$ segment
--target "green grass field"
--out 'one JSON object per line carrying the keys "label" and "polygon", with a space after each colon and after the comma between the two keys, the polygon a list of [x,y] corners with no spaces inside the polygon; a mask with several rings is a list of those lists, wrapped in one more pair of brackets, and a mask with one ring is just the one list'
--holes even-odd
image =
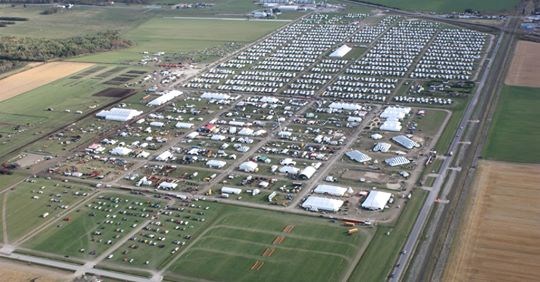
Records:
{"label": "green grass field", "polygon": [[[357,250],[366,239],[365,233],[348,236],[345,228],[321,219],[264,211],[260,210],[227,206],[227,212],[222,213],[220,218],[208,229],[201,236],[168,270],[167,279],[174,280],[179,277],[195,277],[204,279],[224,281],[251,281],[255,280],[278,281],[338,281]],[[265,264],[258,270],[249,270],[256,261],[260,261]],[[276,248],[270,257],[261,255],[268,249]],[[291,233],[282,232],[287,225],[295,225]],[[281,244],[272,243],[279,236],[285,236]]]}
{"label": "green grass field", "polygon": [[136,46],[127,49],[79,57],[71,60],[78,61],[112,63],[125,63],[129,61],[136,61],[142,59],[142,53],[147,51],[152,54],[157,52],[176,53],[186,53],[203,50],[208,48],[221,47],[230,42],[237,42],[243,44],[253,41],[269,33],[285,24],[284,22],[241,21],[225,20],[189,19],[169,18],[154,18],[141,25],[125,34],[125,38],[132,40]]}
{"label": "green grass field", "polygon": [[[418,189],[414,191],[412,199],[408,203],[398,220],[394,225],[383,226],[379,226],[374,236],[360,261],[348,281],[352,282],[357,281],[386,281],[389,274],[394,265],[394,262],[407,238],[408,235],[417,217],[418,213],[429,192]],[[385,235],[388,231],[391,235]]]}
{"label": "green grass field", "polygon": [[420,117],[413,120],[418,123],[418,129],[422,131],[422,133],[431,136],[435,135],[438,131],[443,123],[446,117],[450,113],[444,112],[446,111],[427,109],[425,117]]}
{"label": "green grass field", "polygon": [[0,7],[0,16],[5,16],[24,17],[29,19],[28,21],[20,22],[5,28],[0,28],[0,36],[12,35],[17,36],[57,38],[63,38],[110,29],[126,31],[134,27],[148,19],[154,14],[150,13],[144,13],[146,9],[138,8],[111,8],[91,6],[77,6],[71,10],[51,15],[43,15],[39,14],[45,9],[43,7],[31,6],[24,8],[21,5],[14,8],[6,6]]}
{"label": "green grass field", "polygon": [[389,7],[415,11],[429,11],[441,13],[452,12],[462,12],[466,9],[470,9],[488,12],[494,12],[507,11],[512,9],[520,2],[517,0],[480,0],[476,1],[458,0],[368,0],[365,2],[370,2],[376,4],[384,5]]}
{"label": "green grass field", "polygon": [[[55,254],[59,256],[67,256],[79,258],[92,258],[106,250],[113,244],[128,233],[134,228],[149,218],[142,216],[144,214],[151,213],[155,209],[150,207],[158,201],[149,201],[142,198],[130,196],[113,194],[108,194],[100,198],[94,198],[78,211],[74,211],[69,214],[70,221],[66,221],[60,222],[59,227],[55,225],[41,232],[23,245],[23,247],[29,249],[39,252],[45,252]],[[142,205],[135,204],[135,202],[142,203]],[[119,201],[115,201],[114,198],[119,198]]]}
{"label": "green grass field", "polygon": [[538,122],[540,118],[540,88],[515,87],[505,86],[502,91],[490,130],[487,144],[483,153],[486,158],[495,160],[528,163],[540,163],[540,125]]}
{"label": "green grass field", "polygon": [[[105,78],[100,78],[96,76],[82,77],[75,75],[58,80],[7,100],[0,102],[0,156],[19,146],[22,142],[26,142],[43,135],[52,130],[71,123],[82,116],[75,111],[80,111],[84,114],[89,112],[93,106],[102,106],[115,100],[115,98],[92,95],[108,87],[123,87],[102,84],[117,73]],[[54,109],[54,111],[48,111],[48,107]],[[127,71],[132,68],[123,70]]]}
{"label": "green grass field", "polygon": [[[84,186],[72,184],[66,184],[48,180],[38,179],[34,183],[30,182],[23,182],[7,193],[6,220],[7,232],[9,240],[13,241],[33,229],[46,222],[63,212],[77,202],[85,198],[81,193],[89,193],[90,189]],[[43,219],[42,215],[47,212],[49,215]],[[77,191],[81,195],[74,195]]]}

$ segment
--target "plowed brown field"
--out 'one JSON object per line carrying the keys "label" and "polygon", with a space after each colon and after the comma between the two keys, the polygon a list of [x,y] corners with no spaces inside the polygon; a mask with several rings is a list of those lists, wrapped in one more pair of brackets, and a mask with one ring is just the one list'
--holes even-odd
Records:
{"label": "plowed brown field", "polygon": [[524,41],[518,41],[512,61],[510,68],[506,77],[505,82],[508,85],[534,87],[540,87],[540,43]]}
{"label": "plowed brown field", "polygon": [[33,89],[59,79],[80,71],[93,65],[88,63],[60,62],[51,62],[39,66],[10,76],[0,80],[0,101],[8,99],[29,91]]}
{"label": "plowed brown field", "polygon": [[528,165],[486,161],[480,164],[464,220],[455,238],[456,242],[445,271],[444,281],[538,281],[540,275],[540,165]]}

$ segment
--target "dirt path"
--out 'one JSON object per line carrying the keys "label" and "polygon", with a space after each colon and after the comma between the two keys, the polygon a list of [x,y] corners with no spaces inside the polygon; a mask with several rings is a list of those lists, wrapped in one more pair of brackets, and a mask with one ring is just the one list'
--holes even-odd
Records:
{"label": "dirt path", "polygon": [[2,211],[2,227],[3,239],[3,243],[4,245],[8,244],[7,221],[7,215],[6,217],[7,212],[6,205],[7,207],[7,202],[8,194],[6,193],[3,194]]}

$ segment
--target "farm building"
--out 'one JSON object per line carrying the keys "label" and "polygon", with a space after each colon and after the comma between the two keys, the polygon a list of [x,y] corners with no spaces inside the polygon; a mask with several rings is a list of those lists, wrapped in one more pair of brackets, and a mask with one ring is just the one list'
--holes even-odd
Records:
{"label": "farm building", "polygon": [[113,108],[109,109],[111,110],[103,110],[97,113],[96,117],[102,118],[106,120],[117,121],[127,121],[143,113],[142,111],[138,111],[133,109]]}
{"label": "farm building", "polygon": [[371,157],[357,150],[351,150],[353,151],[346,152],[345,155],[350,158],[350,159],[360,163],[363,163],[371,160]]}
{"label": "farm building", "polygon": [[238,188],[226,187],[222,187],[221,192],[223,193],[230,194],[234,194],[238,195],[241,194],[242,190],[243,189]]}
{"label": "farm building", "polygon": [[336,58],[342,58],[348,53],[352,50],[352,48],[346,45],[343,45],[341,46],[330,54],[329,57]]}
{"label": "farm building", "polygon": [[258,164],[252,161],[248,161],[241,164],[240,164],[239,168],[241,171],[248,172],[256,172],[258,169]]}
{"label": "farm building", "polygon": [[333,199],[315,196],[310,196],[302,203],[302,207],[305,209],[312,211],[328,211],[335,212],[339,211],[339,210],[344,203],[344,201],[336,199]]}
{"label": "farm building", "polygon": [[314,190],[315,193],[324,194],[328,194],[333,196],[337,196],[341,197],[345,195],[348,191],[348,189],[346,188],[332,185],[320,184]]}
{"label": "farm building", "polygon": [[225,161],[217,160],[208,160],[205,164],[211,168],[220,169],[224,167],[225,167],[226,163]]}
{"label": "farm building", "polygon": [[391,193],[379,191],[371,191],[368,196],[362,204],[362,208],[368,209],[371,210],[383,210],[390,199],[392,195]]}
{"label": "farm building", "polygon": [[157,106],[165,104],[165,103],[170,101],[179,96],[182,95],[182,92],[177,90],[171,90],[173,91],[168,91],[168,92],[149,102],[147,105],[150,106]]}
{"label": "farm building", "polygon": [[315,167],[311,166],[307,166],[301,171],[299,175],[300,177],[301,178],[306,180],[311,178],[315,173],[317,169]]}
{"label": "farm building", "polygon": [[402,146],[408,149],[411,149],[420,147],[420,144],[412,140],[406,136],[404,135],[400,135],[392,138],[393,141]]}
{"label": "farm building", "polygon": [[393,157],[385,160],[385,163],[390,166],[392,167],[397,166],[408,164],[411,162],[406,158],[402,156],[396,156],[398,157]]}

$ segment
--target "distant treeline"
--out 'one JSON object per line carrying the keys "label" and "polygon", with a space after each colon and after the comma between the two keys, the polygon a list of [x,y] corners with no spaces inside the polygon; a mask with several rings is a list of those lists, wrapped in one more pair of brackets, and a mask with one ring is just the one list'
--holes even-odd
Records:
{"label": "distant treeline", "polygon": [[14,37],[10,36],[0,37],[0,59],[7,60],[38,61],[46,60],[54,58],[58,58],[74,56],[82,54],[91,53],[129,47],[132,43],[128,40],[122,39],[118,31],[106,31],[87,35],[74,37],[63,39],[48,39],[42,38]]}
{"label": "distant treeline", "polygon": [[18,61],[14,61],[0,60],[0,73],[2,73],[10,71],[16,68],[24,66],[25,63]]}
{"label": "distant treeline", "polygon": [[0,16],[0,21],[8,21],[12,22],[17,21],[25,21],[29,20],[27,18],[19,17]]}
{"label": "distant treeline", "polygon": [[[44,4],[63,3],[67,3],[63,0],[0,0],[0,3],[19,4]],[[70,0],[69,3],[79,5],[108,5],[114,1],[96,0]],[[150,0],[116,0],[113,2],[117,3],[138,4],[147,4],[151,2]]]}

